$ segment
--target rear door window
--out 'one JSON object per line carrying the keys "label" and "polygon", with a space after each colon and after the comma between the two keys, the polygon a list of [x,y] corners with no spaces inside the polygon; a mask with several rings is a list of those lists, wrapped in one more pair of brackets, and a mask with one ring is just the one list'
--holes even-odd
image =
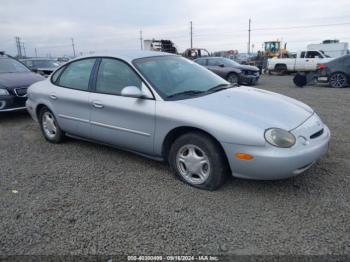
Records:
{"label": "rear door window", "polygon": [[64,87],[81,90],[86,91],[89,89],[89,84],[91,72],[95,63],[96,59],[93,59],[89,58],[91,59],[86,59],[80,60],[73,62],[67,66],[67,67],[63,72],[60,77],[57,84],[63,87]]}

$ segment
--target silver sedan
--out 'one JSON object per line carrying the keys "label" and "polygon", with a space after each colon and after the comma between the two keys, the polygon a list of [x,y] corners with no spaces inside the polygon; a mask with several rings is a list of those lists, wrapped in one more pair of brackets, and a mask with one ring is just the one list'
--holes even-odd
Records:
{"label": "silver sedan", "polygon": [[314,111],[308,106],[296,100],[274,93],[254,88],[233,85],[199,65],[182,57],[164,53],[133,51],[124,51],[115,54],[97,55],[78,58],[60,67],[47,80],[33,84],[28,91],[27,108],[33,119],[39,122],[43,134],[47,141],[58,144],[67,136],[102,143],[143,155],[153,159],[168,161],[172,169],[180,179],[195,187],[212,190],[218,188],[230,174],[236,177],[261,180],[281,179],[297,175],[305,171],[327,152],[331,132]]}

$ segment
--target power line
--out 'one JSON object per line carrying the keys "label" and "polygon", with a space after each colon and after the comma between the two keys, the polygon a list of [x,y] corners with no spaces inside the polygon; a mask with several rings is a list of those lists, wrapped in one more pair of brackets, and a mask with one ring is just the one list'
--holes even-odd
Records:
{"label": "power line", "polygon": [[340,26],[343,25],[350,25],[350,22],[345,22],[347,23],[328,24],[309,25],[299,26],[280,27],[262,28],[251,29],[253,30],[251,31],[255,31],[272,30],[283,30],[294,29],[307,28],[324,27]]}

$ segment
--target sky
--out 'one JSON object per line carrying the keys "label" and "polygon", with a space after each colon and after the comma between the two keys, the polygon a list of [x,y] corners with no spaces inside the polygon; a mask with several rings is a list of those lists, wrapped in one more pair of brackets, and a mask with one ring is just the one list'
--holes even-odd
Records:
{"label": "sky", "polygon": [[1,0],[0,15],[0,50],[13,55],[17,54],[15,42],[15,36],[21,37],[25,47],[27,56],[35,56],[35,48],[39,56],[51,56],[73,55],[71,39],[74,38],[76,52],[86,54],[90,52],[108,52],[117,49],[140,49],[140,30],[142,30],[144,39],[169,39],[173,41],[181,52],[190,47],[190,21],[193,21],[193,39],[194,47],[205,48],[211,52],[221,50],[237,50],[242,53],[247,52],[248,40],[248,22],[250,17],[252,22],[251,41],[253,51],[261,50],[264,41],[281,40],[287,43],[287,48],[291,51],[298,51],[306,48],[307,44],[318,43],[326,39],[338,39],[345,42],[350,42],[350,0],[302,0],[286,1],[266,0],[262,1],[254,0],[102,0],[95,1],[74,0]]}

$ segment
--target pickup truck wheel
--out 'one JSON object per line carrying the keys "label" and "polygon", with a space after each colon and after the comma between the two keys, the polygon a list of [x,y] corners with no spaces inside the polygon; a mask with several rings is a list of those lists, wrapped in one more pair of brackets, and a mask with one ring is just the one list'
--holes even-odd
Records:
{"label": "pickup truck wheel", "polygon": [[286,74],[288,70],[287,71],[287,66],[283,64],[279,64],[275,66],[275,71],[281,75],[282,75]]}
{"label": "pickup truck wheel", "polygon": [[338,72],[331,74],[331,76],[329,78],[329,83],[332,88],[343,88],[347,86],[348,84],[347,76],[343,73],[339,72]]}
{"label": "pickup truck wheel", "polygon": [[225,154],[219,145],[210,137],[199,132],[192,132],[180,136],[172,145],[169,154],[168,160],[171,168],[179,179],[190,185],[201,189],[214,190],[220,187],[224,182],[228,176],[229,170]]}

